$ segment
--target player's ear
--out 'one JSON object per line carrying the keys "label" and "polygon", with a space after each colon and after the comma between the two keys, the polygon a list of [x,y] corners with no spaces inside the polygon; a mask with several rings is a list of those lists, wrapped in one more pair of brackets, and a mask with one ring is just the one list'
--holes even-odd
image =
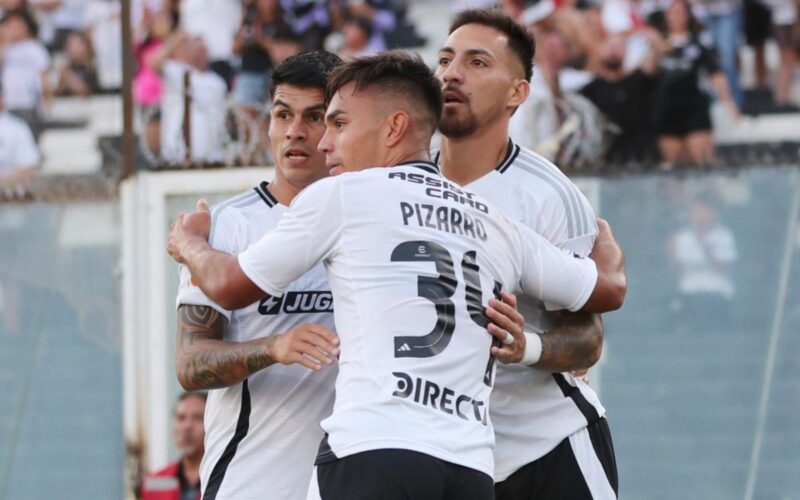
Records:
{"label": "player's ear", "polygon": [[386,147],[392,147],[399,143],[405,136],[407,134],[410,127],[410,117],[406,111],[402,110],[398,110],[389,114],[385,121],[384,134],[384,139]]}
{"label": "player's ear", "polygon": [[516,79],[511,89],[508,103],[508,107],[515,108],[522,104],[527,98],[530,93],[530,83],[523,79]]}

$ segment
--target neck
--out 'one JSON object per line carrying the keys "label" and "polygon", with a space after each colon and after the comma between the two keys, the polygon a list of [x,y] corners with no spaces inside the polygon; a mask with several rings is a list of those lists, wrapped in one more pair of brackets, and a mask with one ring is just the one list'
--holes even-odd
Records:
{"label": "neck", "polygon": [[507,150],[509,137],[508,132],[508,120],[504,119],[483,130],[476,131],[473,135],[462,138],[450,138],[442,136],[439,161],[442,174],[447,178],[461,185],[467,185],[482,177],[495,168],[505,156]]}
{"label": "neck", "polygon": [[275,179],[268,184],[267,189],[282,205],[289,206],[293,200],[306,186],[307,185],[299,186],[295,185],[276,171]]}
{"label": "neck", "polygon": [[385,160],[381,164],[388,167],[394,166],[403,163],[413,161],[423,161],[430,162],[430,155],[429,146],[425,147],[412,147],[397,151],[390,151]]}
{"label": "neck", "polygon": [[196,484],[199,480],[199,469],[202,457],[202,453],[197,456],[184,456],[181,460],[183,473],[186,479],[189,484]]}

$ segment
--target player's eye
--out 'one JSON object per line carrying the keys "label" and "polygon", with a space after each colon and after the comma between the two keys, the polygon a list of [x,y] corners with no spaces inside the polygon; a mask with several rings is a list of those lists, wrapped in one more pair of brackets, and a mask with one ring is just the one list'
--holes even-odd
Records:
{"label": "player's eye", "polygon": [[474,59],[472,62],[473,67],[474,66],[481,67],[485,67],[488,65],[482,60],[478,59]]}
{"label": "player's eye", "polygon": [[279,111],[276,115],[279,119],[284,120],[290,119],[289,118],[290,116],[288,112],[286,111]]}
{"label": "player's eye", "polygon": [[310,120],[313,122],[319,122],[323,121],[324,117],[321,113],[312,113],[310,117]]}
{"label": "player's eye", "polygon": [[445,57],[441,57],[438,62],[439,66],[445,66],[449,64],[450,60],[449,58]]}
{"label": "player's eye", "polygon": [[334,123],[334,127],[338,129],[342,128],[344,126],[345,122],[342,120],[335,120]]}

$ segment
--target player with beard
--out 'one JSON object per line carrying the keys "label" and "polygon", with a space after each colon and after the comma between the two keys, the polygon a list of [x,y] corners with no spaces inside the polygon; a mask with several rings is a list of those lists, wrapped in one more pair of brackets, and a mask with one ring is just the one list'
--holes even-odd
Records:
{"label": "player with beard", "polygon": [[511,341],[507,346],[492,346],[483,304],[505,287],[535,295],[553,306],[575,310],[606,311],[622,305],[617,291],[624,281],[617,252],[609,252],[608,231],[601,231],[593,263],[558,249],[522,224],[515,223],[481,198],[445,180],[429,160],[430,139],[438,123],[442,104],[440,84],[421,59],[402,53],[387,53],[346,63],[331,76],[327,92],[326,132],[319,145],[334,176],[318,181],[298,195],[276,229],[237,256],[216,251],[206,243],[207,211],[180,216],[170,231],[168,250],[173,257],[187,264],[203,290],[214,299],[236,307],[258,300],[266,293],[277,299],[288,282],[320,262],[324,263],[336,306],[335,315],[341,350],[333,415],[321,423],[326,435],[317,458],[319,491],[325,500],[391,499],[493,499],[492,429],[487,404],[493,383],[494,359],[524,361],[538,358],[535,340],[528,344],[522,332],[492,329],[496,339]]}
{"label": "player with beard", "polygon": [[[195,283],[188,269],[181,265],[181,281],[178,295],[177,376],[186,390],[210,390],[205,414],[206,452],[200,468],[204,499],[238,499],[299,500],[304,498],[321,433],[319,422],[331,413],[336,372],[331,360],[338,352],[338,340],[333,330],[333,307],[330,289],[321,266],[317,266],[293,280],[282,299],[270,298],[241,309],[226,308],[208,298]],[[298,193],[309,185],[327,175],[324,155],[315,149],[324,132],[324,88],[329,74],[341,61],[336,55],[320,51],[293,56],[275,68],[271,83],[272,107],[269,134],[275,165],[275,179],[217,205],[211,213],[210,243],[215,248],[236,254],[273,229]]]}
{"label": "player with beard", "polygon": [[[513,143],[508,136],[509,119],[529,94],[535,45],[531,33],[496,9],[462,11],[453,20],[446,43],[440,50],[436,73],[443,86],[444,108],[439,128],[442,134],[441,150],[434,158],[444,176],[490,200],[514,219],[544,236],[552,243],[584,257],[598,250],[593,248],[599,228],[591,206],[578,188],[549,161]],[[554,312],[551,304],[526,295],[519,299],[519,309],[524,317],[526,329],[541,343],[541,356],[528,365],[500,365],[491,402],[491,416],[496,432],[495,463],[496,494],[498,499],[605,499],[617,497],[617,474],[613,448],[604,410],[592,388],[567,372],[591,367],[600,357],[604,329],[599,314]],[[512,318],[515,313],[506,305],[496,304],[494,308]],[[597,243],[612,246],[622,260],[621,249],[611,240]],[[624,283],[615,291],[621,304],[626,290]]]}

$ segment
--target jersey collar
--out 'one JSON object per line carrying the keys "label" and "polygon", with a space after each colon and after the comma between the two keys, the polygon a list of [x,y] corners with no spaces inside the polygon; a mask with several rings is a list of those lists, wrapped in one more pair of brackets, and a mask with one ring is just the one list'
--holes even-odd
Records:
{"label": "jersey collar", "polygon": [[[511,166],[518,155],[521,148],[513,142],[511,138],[509,138],[505,156],[501,161],[493,170],[503,173]],[[434,156],[434,165],[438,168],[440,164],[440,152],[438,150]]]}
{"label": "jersey collar", "polygon": [[395,167],[404,166],[408,166],[417,168],[433,174],[440,174],[437,165],[429,161],[424,161],[414,160],[397,164]]}
{"label": "jersey collar", "polygon": [[278,200],[271,194],[267,188],[269,183],[263,180],[259,185],[253,188],[254,190],[264,202],[267,206],[271,208],[279,204]]}

